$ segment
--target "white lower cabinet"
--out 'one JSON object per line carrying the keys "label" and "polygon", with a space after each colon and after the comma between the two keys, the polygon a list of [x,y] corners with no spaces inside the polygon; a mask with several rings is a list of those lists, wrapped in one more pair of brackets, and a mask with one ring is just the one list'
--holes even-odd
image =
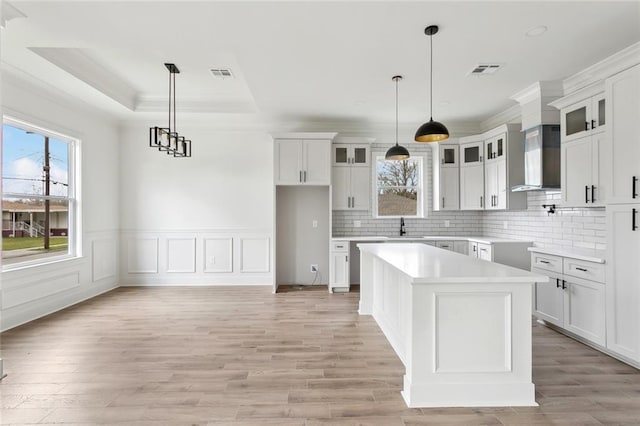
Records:
{"label": "white lower cabinet", "polygon": [[349,253],[350,241],[333,241],[332,243],[330,257],[330,277],[329,284],[331,292],[336,291],[348,291],[350,284]]}
{"label": "white lower cabinet", "polygon": [[476,257],[480,259],[490,261],[494,261],[493,254],[493,249],[491,244],[482,243],[478,242],[471,241],[469,244],[469,248],[468,252],[469,256]]}
{"label": "white lower cabinet", "polygon": [[536,317],[604,347],[606,343],[604,264],[559,256],[536,253],[532,253],[532,272],[549,276],[550,281],[546,283],[536,283],[534,287],[534,305],[533,310]]}
{"label": "white lower cabinet", "polygon": [[620,204],[606,206],[607,224],[607,247],[608,251],[607,266],[607,349],[640,363],[640,204]]}

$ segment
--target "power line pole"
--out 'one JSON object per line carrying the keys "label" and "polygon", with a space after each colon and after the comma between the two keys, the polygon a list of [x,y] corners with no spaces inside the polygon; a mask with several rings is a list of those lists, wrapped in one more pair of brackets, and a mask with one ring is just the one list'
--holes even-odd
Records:
{"label": "power line pole", "polygon": [[48,197],[50,194],[50,164],[49,141],[49,137],[45,135],[44,144],[44,174],[45,186],[44,190],[46,198],[44,203],[45,205],[44,240],[44,249],[47,250],[50,248],[50,201]]}

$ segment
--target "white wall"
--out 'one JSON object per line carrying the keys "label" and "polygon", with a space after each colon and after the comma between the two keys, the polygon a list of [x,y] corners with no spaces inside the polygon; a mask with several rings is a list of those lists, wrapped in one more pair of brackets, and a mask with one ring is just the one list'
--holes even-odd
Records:
{"label": "white wall", "polygon": [[121,245],[121,285],[134,285],[273,284],[272,248],[273,226],[273,141],[265,132],[219,132],[207,125],[207,118],[203,118],[200,124],[180,127],[179,132],[191,139],[193,156],[189,158],[173,158],[148,146],[149,128],[161,124],[156,121],[129,123],[121,129],[120,139],[121,161],[120,187],[122,240]]}
{"label": "white wall", "polygon": [[118,266],[116,252],[118,237],[119,220],[117,127],[111,119],[76,101],[72,101],[15,76],[2,74],[2,102],[4,114],[30,123],[80,139],[81,153],[80,200],[82,211],[82,256],[75,259],[2,273],[2,321],[0,329],[4,330],[47,314],[116,287]]}

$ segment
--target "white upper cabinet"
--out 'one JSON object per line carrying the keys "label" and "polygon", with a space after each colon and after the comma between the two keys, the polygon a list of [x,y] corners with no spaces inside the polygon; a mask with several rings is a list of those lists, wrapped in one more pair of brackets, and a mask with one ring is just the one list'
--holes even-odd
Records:
{"label": "white upper cabinet", "polygon": [[460,210],[478,210],[483,209],[485,204],[484,199],[484,145],[483,141],[472,141],[460,144],[460,154],[461,158],[460,169]]}
{"label": "white upper cabinet", "polygon": [[[371,139],[366,143],[335,143],[331,145],[332,157],[332,210],[370,210],[371,175],[370,170],[371,159],[370,144]],[[341,138],[352,140],[362,140],[362,138]]]}
{"label": "white upper cabinet", "polygon": [[526,209],[526,193],[520,192],[511,192],[511,186],[524,183],[524,147],[519,126],[509,124],[504,125],[480,135],[462,138],[460,142],[460,210],[469,210]]}
{"label": "white upper cabinet", "polygon": [[370,163],[370,146],[367,144],[341,144],[337,143],[332,145],[332,162],[333,166],[350,166],[369,167]]}
{"label": "white upper cabinet", "polygon": [[606,119],[606,105],[604,93],[600,93],[561,109],[561,128],[563,141],[568,141],[582,137],[588,134],[605,131]]}
{"label": "white upper cabinet", "polygon": [[459,146],[457,144],[447,144],[439,143],[437,147],[433,152],[434,156],[434,192],[433,196],[434,206],[434,210],[460,210],[460,195]]}
{"label": "white upper cabinet", "polygon": [[598,83],[551,103],[561,110],[561,187],[562,195],[561,199],[563,207],[594,207],[603,206],[609,196],[608,192],[611,188],[607,173],[610,167],[608,139],[606,130],[608,126],[608,118],[605,111],[607,102],[603,90],[603,83]]}
{"label": "white upper cabinet", "polygon": [[605,84],[607,100],[606,112],[611,121],[607,125],[607,133],[610,166],[608,170],[610,177],[610,189],[607,199],[607,203],[640,203],[640,78],[640,65],[637,65],[606,80]]}
{"label": "white upper cabinet", "polygon": [[[336,134],[319,134],[317,139],[313,138],[313,133],[295,133],[288,137],[274,137],[274,180],[276,185],[331,185],[331,139]],[[321,139],[320,136],[327,136]]]}

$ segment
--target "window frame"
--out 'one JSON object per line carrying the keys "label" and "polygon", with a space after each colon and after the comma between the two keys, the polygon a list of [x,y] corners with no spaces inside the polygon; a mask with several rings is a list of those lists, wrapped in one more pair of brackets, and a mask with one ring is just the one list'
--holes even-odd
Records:
{"label": "window frame", "polygon": [[68,248],[66,253],[9,264],[2,264],[2,272],[35,267],[82,257],[82,237],[80,192],[80,149],[81,143],[80,139],[49,129],[40,126],[36,124],[7,115],[3,115],[1,124],[10,126],[27,131],[68,143],[68,179],[67,196],[46,195],[34,194],[6,193],[1,189],[2,198],[21,197],[43,201],[47,199],[52,200],[66,200],[68,204]]}
{"label": "window frame", "polygon": [[374,219],[387,219],[410,218],[427,218],[426,200],[427,196],[426,190],[427,186],[426,166],[427,160],[422,153],[411,154],[410,159],[418,161],[420,175],[418,180],[417,191],[417,208],[416,215],[404,215],[382,216],[378,215],[378,186],[377,165],[379,160],[392,161],[398,160],[385,160],[385,152],[374,152],[372,155],[372,211]]}

